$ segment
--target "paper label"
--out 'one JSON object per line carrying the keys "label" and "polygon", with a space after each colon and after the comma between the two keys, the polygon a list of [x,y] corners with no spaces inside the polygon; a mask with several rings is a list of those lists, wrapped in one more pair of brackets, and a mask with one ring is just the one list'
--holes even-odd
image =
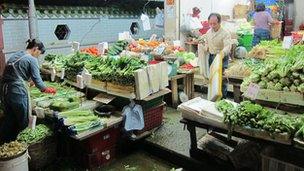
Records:
{"label": "paper label", "polygon": [[29,123],[28,127],[31,129],[35,129],[36,125],[36,121],[37,117],[33,115],[29,117]]}
{"label": "paper label", "polygon": [[80,45],[80,43],[78,42],[74,42],[76,41],[72,42],[72,50],[75,51],[79,51]]}
{"label": "paper label", "polygon": [[245,91],[245,96],[253,100],[254,100],[256,99],[258,94],[260,90],[260,86],[256,84],[252,83],[250,83],[250,84],[246,92]]}
{"label": "paper label", "polygon": [[158,46],[155,50],[156,54],[159,55],[163,54],[163,53],[166,48],[164,45],[162,45]]}
{"label": "paper label", "polygon": [[148,16],[144,14],[143,15],[142,13],[141,18],[143,25],[143,29],[144,31],[151,30],[151,28],[150,21]]}
{"label": "paper label", "polygon": [[54,82],[55,80],[56,75],[56,71],[55,68],[51,68],[51,81]]}
{"label": "paper label", "polygon": [[85,88],[84,87],[84,83],[83,78],[81,75],[77,75],[77,87],[81,89]]}
{"label": "paper label", "polygon": [[99,53],[103,55],[104,53],[105,55],[105,50],[109,49],[108,48],[108,42],[101,42],[103,43],[99,43],[97,47],[98,47]]}
{"label": "paper label", "polygon": [[155,41],[157,37],[157,35],[156,34],[152,34],[149,40],[150,41]]}
{"label": "paper label", "polygon": [[92,76],[90,73],[84,73],[83,76],[83,80],[85,85],[90,85],[91,84]]}
{"label": "paper label", "polygon": [[64,79],[65,75],[65,68],[63,68],[61,69],[60,78],[61,80]]}
{"label": "paper label", "polygon": [[181,45],[181,41],[180,40],[177,40],[173,41],[174,48],[175,47],[180,47]]}
{"label": "paper label", "polygon": [[38,118],[44,118],[45,116],[44,109],[39,107],[36,107],[35,110],[36,114]]}
{"label": "paper label", "polygon": [[284,36],[282,47],[285,49],[290,49],[292,45],[293,41],[293,40],[292,36]]}

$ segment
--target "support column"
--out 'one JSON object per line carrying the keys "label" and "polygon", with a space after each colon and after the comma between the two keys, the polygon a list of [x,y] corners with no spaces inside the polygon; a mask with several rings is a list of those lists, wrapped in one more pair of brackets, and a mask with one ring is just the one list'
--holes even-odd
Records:
{"label": "support column", "polygon": [[28,0],[29,6],[28,14],[29,26],[29,31],[30,39],[33,39],[38,38],[38,34],[37,21],[36,10],[34,2],[34,0]]}

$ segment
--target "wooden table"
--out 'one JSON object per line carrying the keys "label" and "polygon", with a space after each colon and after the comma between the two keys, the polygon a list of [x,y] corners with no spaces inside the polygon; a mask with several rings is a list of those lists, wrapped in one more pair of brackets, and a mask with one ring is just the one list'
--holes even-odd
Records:
{"label": "wooden table", "polygon": [[194,95],[194,74],[192,71],[191,73],[183,74],[179,74],[170,78],[169,80],[171,85],[172,99],[172,106],[176,108],[178,105],[179,100],[178,97],[178,81],[179,79],[183,79],[184,91],[186,95],[187,95],[189,99],[192,99]]}

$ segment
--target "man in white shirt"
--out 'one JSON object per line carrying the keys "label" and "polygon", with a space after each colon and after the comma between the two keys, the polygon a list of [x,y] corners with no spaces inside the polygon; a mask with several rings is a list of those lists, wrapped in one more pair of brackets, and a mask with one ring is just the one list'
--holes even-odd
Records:
{"label": "man in white shirt", "polygon": [[[209,66],[211,65],[214,59],[218,53],[222,51],[224,52],[223,65],[223,74],[225,69],[227,69],[229,60],[229,55],[231,48],[231,36],[229,32],[223,28],[221,26],[221,15],[217,13],[211,13],[208,18],[208,22],[211,28],[208,31],[204,36],[203,34],[203,39],[205,42],[206,51],[208,51],[209,55]],[[223,84],[222,90],[223,98],[226,98],[227,94],[227,84],[223,83],[222,86]]]}

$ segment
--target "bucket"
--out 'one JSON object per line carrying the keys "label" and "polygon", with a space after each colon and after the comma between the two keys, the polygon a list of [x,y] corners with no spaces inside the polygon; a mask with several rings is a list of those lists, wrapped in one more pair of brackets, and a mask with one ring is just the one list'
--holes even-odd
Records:
{"label": "bucket", "polygon": [[0,171],[27,171],[29,170],[28,163],[28,153],[27,149],[24,153],[12,159],[8,160],[0,160]]}

